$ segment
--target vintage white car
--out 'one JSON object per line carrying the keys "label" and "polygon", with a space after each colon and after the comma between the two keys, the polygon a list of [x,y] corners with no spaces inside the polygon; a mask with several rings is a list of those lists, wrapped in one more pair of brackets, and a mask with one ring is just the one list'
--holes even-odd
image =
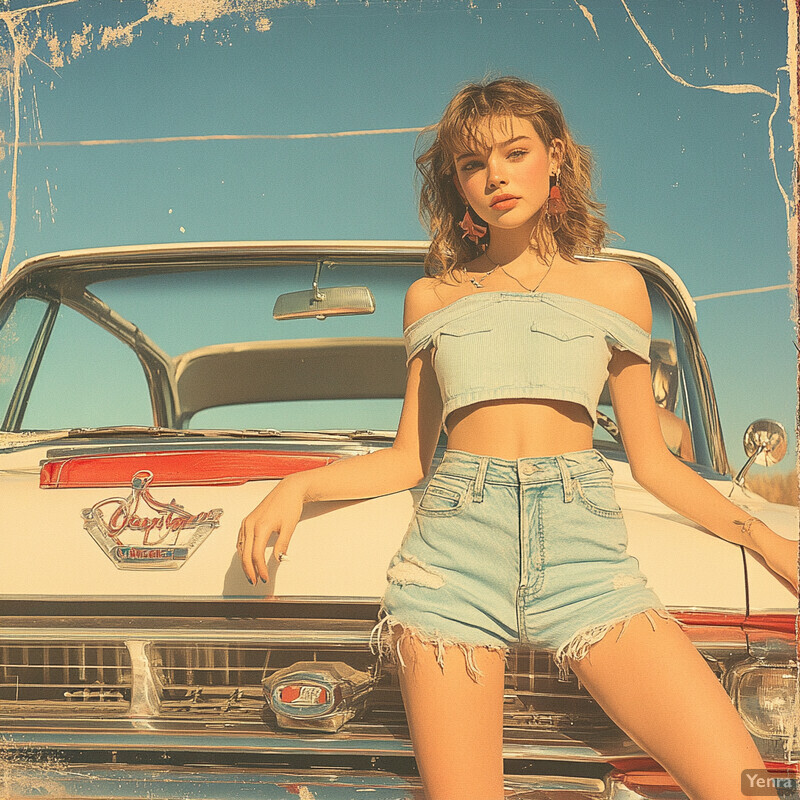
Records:
{"label": "vintage white car", "polygon": [[[413,489],[364,500],[308,504],[292,540],[290,560],[272,569],[268,583],[249,585],[234,548],[240,522],[284,475],[393,445],[407,376],[401,326],[405,290],[421,273],[427,242],[328,241],[157,245],[62,252],[31,258],[14,271],[0,299],[0,796],[227,798],[422,799],[395,672],[390,664],[379,665],[368,645],[390,564],[426,482]],[[629,550],[725,687],[771,769],[784,776],[799,759],[795,598],[791,589],[748,552],[703,530],[661,504],[633,481],[605,390],[594,443],[612,463],[617,494],[629,529]],[[616,727],[574,677],[561,682],[550,655],[520,645],[510,656],[505,695],[505,762],[508,797],[538,800],[622,800],[684,797],[663,769]],[[674,452],[728,497],[790,539],[798,537],[797,507],[767,503],[734,479],[723,442],[709,371],[697,337],[694,304],[679,277],[654,256],[610,249],[599,258],[625,259],[647,279],[653,307],[652,374],[666,441]],[[778,425],[760,420],[747,435],[750,458],[768,464],[786,447]],[[440,461],[447,440],[442,435],[432,468]]]}

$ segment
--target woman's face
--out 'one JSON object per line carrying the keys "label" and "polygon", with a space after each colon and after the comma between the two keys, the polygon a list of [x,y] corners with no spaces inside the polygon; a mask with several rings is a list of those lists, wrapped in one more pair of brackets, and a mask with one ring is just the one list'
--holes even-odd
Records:
{"label": "woman's face", "polygon": [[493,227],[511,229],[527,223],[539,212],[549,195],[549,176],[555,173],[557,166],[555,141],[548,149],[528,120],[517,117],[501,117],[483,121],[478,127],[475,139],[488,145],[488,151],[476,145],[477,152],[462,152],[454,155],[455,183],[460,195],[483,220]]}

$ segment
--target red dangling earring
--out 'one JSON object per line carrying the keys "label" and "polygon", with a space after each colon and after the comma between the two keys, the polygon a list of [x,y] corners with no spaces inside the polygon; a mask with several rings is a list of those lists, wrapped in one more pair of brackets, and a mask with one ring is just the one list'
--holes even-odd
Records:
{"label": "red dangling earring", "polygon": [[470,214],[468,205],[463,218],[459,223],[459,227],[465,231],[461,238],[467,238],[475,244],[479,245],[479,239],[486,235],[487,231],[487,227],[475,223]]}
{"label": "red dangling earring", "polygon": [[550,190],[545,213],[549,216],[557,216],[563,214],[567,211],[567,207],[562,197],[561,191],[557,181],[560,176],[560,169],[556,174],[550,176]]}

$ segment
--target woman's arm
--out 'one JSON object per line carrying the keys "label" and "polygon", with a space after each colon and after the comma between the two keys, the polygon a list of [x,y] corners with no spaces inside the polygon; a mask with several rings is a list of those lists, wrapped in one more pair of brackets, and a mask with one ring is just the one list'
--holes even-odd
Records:
{"label": "woman's arm", "polygon": [[[658,418],[653,392],[649,365],[629,351],[615,351],[610,364],[609,385],[614,410],[634,479],[667,506],[727,541],[744,546],[763,558],[769,568],[798,589],[797,542],[785,539],[730,501],[715,488],[670,452],[665,443]],[[649,331],[652,325],[649,300],[643,279],[637,272],[635,277],[626,272],[624,279],[625,315]]]}
{"label": "woman's arm", "polygon": [[[343,459],[323,467],[291,474],[282,479],[241,523],[237,545],[244,572],[252,584],[267,577],[266,551],[267,541],[273,532],[279,532],[272,552],[279,559],[286,554],[290,540],[301,517],[305,502],[370,498],[411,488],[419,483],[430,469],[441,429],[442,400],[432,362],[429,348],[413,356],[408,365],[405,396],[396,436],[392,446],[375,452]],[[405,297],[404,328],[431,309],[423,278],[410,286]]]}

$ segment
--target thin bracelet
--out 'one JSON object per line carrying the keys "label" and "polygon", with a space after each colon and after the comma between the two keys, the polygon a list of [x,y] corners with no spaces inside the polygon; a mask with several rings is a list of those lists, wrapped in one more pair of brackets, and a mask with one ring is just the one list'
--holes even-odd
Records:
{"label": "thin bracelet", "polygon": [[745,521],[737,520],[733,520],[734,524],[741,526],[741,530],[747,537],[751,537],[751,527],[754,522],[760,522],[762,521],[753,516],[749,516]]}

